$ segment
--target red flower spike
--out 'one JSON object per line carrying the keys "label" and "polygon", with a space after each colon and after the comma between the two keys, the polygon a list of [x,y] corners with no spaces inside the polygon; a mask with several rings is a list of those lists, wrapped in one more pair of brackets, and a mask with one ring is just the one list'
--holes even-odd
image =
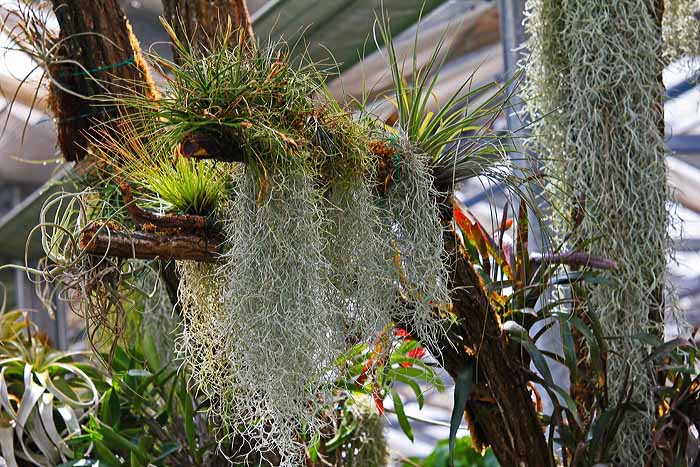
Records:
{"label": "red flower spike", "polygon": [[380,415],[384,415],[384,407],[383,400],[379,393],[380,392],[376,389],[375,389],[372,394],[375,404]]}
{"label": "red flower spike", "polygon": [[367,376],[370,369],[372,367],[373,361],[372,359],[369,359],[363,368],[362,372],[361,373],[358,377],[356,381],[360,385],[364,384],[367,379]]}
{"label": "red flower spike", "polygon": [[[425,349],[421,347],[418,347],[409,351],[407,354],[408,357],[414,359],[418,360],[423,358],[425,355]],[[405,368],[409,368],[413,367],[413,363],[411,362],[402,362],[400,365]]]}

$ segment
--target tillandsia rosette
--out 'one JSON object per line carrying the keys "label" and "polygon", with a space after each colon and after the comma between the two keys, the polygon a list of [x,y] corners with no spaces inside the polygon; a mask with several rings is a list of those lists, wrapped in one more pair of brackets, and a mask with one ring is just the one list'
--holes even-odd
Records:
{"label": "tillandsia rosette", "polygon": [[96,385],[105,376],[89,362],[81,361],[80,353],[61,352],[52,348],[46,335],[40,333],[23,312],[16,311],[0,314],[0,458],[9,467],[21,465],[56,465],[74,458],[74,450],[71,441],[85,433],[81,422],[98,407],[101,398]]}

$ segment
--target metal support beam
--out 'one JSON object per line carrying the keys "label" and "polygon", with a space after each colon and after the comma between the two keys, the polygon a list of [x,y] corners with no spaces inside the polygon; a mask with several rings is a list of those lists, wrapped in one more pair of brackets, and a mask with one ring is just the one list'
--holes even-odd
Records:
{"label": "metal support beam", "polygon": [[[503,47],[505,75],[506,79],[512,78],[519,68],[519,62],[522,57],[522,49],[526,39],[526,35],[523,24],[525,5],[525,0],[498,0],[501,28],[501,39]],[[523,125],[519,117],[516,113],[522,108],[522,103],[516,95],[515,98],[519,101],[513,102],[514,106],[508,113],[507,117],[509,130],[512,132],[519,130]]]}
{"label": "metal support beam", "polygon": [[[523,56],[525,44],[527,38],[523,22],[525,18],[525,0],[498,0],[504,59],[504,76],[506,80],[511,79],[519,70],[519,64]],[[515,82],[510,90],[511,100],[506,110],[506,117],[508,129],[514,136],[513,145],[519,152],[511,155],[514,165],[521,168],[519,175],[524,178],[530,176],[533,172],[538,170],[538,164],[535,156],[525,157],[524,149],[520,143],[523,137],[527,136],[529,122],[522,114],[523,102],[515,89],[519,83]],[[528,248],[533,252],[541,252],[547,248],[543,239],[539,218],[530,210],[528,215],[529,229]],[[540,197],[543,189],[535,183],[530,183],[522,188],[541,204]],[[545,205],[540,209],[546,209]]]}

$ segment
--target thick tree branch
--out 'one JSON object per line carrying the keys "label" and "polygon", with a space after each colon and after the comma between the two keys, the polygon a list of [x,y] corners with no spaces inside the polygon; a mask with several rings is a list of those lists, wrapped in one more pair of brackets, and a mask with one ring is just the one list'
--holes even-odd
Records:
{"label": "thick tree branch", "polygon": [[58,142],[65,158],[71,161],[82,159],[88,146],[87,132],[93,123],[107,121],[114,117],[116,109],[108,102],[98,100],[97,96],[135,92],[147,95],[154,95],[155,87],[149,76],[148,69],[140,54],[140,49],[129,24],[117,0],[52,0],[55,14],[60,27],[59,39],[63,42],[56,59],[49,67],[51,78],[50,90],[51,94],[50,105],[57,122]]}
{"label": "thick tree branch", "polygon": [[114,257],[132,259],[192,260],[203,262],[211,262],[216,261],[220,253],[220,240],[202,235],[178,233],[172,234],[153,234],[145,232],[132,232],[108,228],[101,224],[95,224],[84,230],[80,242],[80,247],[88,253],[96,255],[108,255]]}
{"label": "thick tree branch", "polygon": [[552,463],[542,427],[537,416],[525,373],[528,361],[518,347],[509,342],[505,333],[501,329],[497,312],[492,306],[481,284],[479,277],[472,264],[459,250],[454,233],[448,232],[444,235],[445,247],[451,261],[450,275],[453,309],[460,320],[461,327],[457,331],[464,345],[460,349],[448,345],[443,351],[444,365],[452,377],[456,378],[468,359],[475,359],[477,371],[476,377],[477,387],[467,403],[465,414],[476,443],[485,446],[491,446],[501,465],[508,466],[550,467]]}

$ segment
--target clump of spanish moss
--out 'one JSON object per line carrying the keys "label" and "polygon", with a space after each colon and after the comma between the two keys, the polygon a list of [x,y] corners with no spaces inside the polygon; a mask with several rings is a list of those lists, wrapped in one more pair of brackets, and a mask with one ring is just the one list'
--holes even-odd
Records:
{"label": "clump of spanish moss", "polygon": [[182,311],[181,328],[176,344],[177,354],[188,366],[198,390],[208,399],[213,401],[211,410],[214,417],[218,412],[217,403],[221,403],[222,395],[230,374],[230,362],[221,356],[230,335],[236,329],[228,329],[221,325],[226,317],[222,294],[223,280],[215,274],[215,267],[209,264],[181,261],[176,264],[180,277],[178,297]]}
{"label": "clump of spanish moss", "polygon": [[548,161],[546,171],[551,178],[550,188],[561,194],[564,186],[570,186],[571,198],[552,197],[556,226],[564,227],[573,210],[585,208],[585,215],[569,241],[571,245],[618,261],[619,267],[612,276],[612,285],[590,289],[587,304],[598,316],[609,340],[607,393],[613,407],[624,401],[627,385],[633,389],[631,401],[638,410],[628,411],[614,445],[615,463],[621,465],[642,465],[654,414],[653,379],[650,363],[644,360],[650,350],[633,336],[651,332],[658,335],[664,313],[663,294],[667,252],[669,248],[666,175],[662,126],[663,97],[660,25],[650,2],[623,0],[608,2],[589,0],[570,2],[562,9],[561,2],[550,0],[529,0],[527,4],[530,57],[526,64],[525,100],[533,116],[534,150]]}
{"label": "clump of spanish moss", "polygon": [[264,452],[267,448],[280,454],[283,465],[298,465],[301,453],[295,434],[304,429],[314,432],[320,430],[319,409],[330,397],[333,381],[329,373],[345,346],[345,309],[334,298],[336,291],[329,280],[330,264],[324,254],[328,247],[324,232],[323,202],[310,174],[295,168],[285,173],[278,171],[272,172],[267,192],[260,199],[260,184],[252,173],[241,175],[227,215],[223,221],[227,243],[225,261],[217,275],[226,278],[223,286],[225,317],[219,324],[224,330],[236,329],[222,350],[235,368],[231,377],[230,400],[226,401],[226,411],[218,414],[225,426],[254,441],[257,449]]}
{"label": "clump of spanish moss", "polygon": [[[193,213],[210,215],[223,240],[221,262],[216,266],[179,263],[182,280],[179,293],[183,314],[178,349],[219,430],[219,442],[225,451],[235,443],[236,456],[274,456],[281,466],[299,465],[303,457],[302,433],[313,438],[327,426],[323,412],[334,399],[338,359],[356,344],[371,344],[394,319],[429,341],[442,331],[434,309],[449,302],[442,250],[442,233],[429,157],[407,142],[399,145],[400,162],[385,184],[386,202],[379,199],[377,172],[381,156],[370,150],[369,137],[377,128],[367,120],[356,121],[327,95],[321,73],[312,65],[291,66],[282,47],[244,49],[226,46],[234,34],[229,31],[216,40],[212,50],[202,51],[172,37],[180,59],[177,64],[155,57],[156,67],[170,70],[169,86],[158,100],[126,98],[126,104],[139,109],[126,117],[136,120],[125,142],[106,134],[96,142],[107,156],[111,154],[122,177],[140,179],[143,199],[166,202],[180,209],[197,204]],[[232,168],[222,171],[207,161],[184,160],[184,140],[196,142],[207,156],[210,147],[236,150],[223,164]],[[184,167],[193,188],[184,193],[182,181],[167,182]],[[200,203],[174,202],[185,193]]]}
{"label": "clump of spanish moss", "polygon": [[395,312],[397,298],[394,266],[392,262],[392,249],[387,237],[386,225],[382,221],[383,213],[377,204],[368,181],[361,176],[348,176],[332,181],[327,197],[329,237],[334,240],[328,244],[325,254],[331,266],[328,279],[334,290],[333,298],[341,309],[345,310],[343,321],[348,344],[371,341],[391,320]]}
{"label": "clump of spanish moss", "polygon": [[403,140],[398,144],[397,153],[398,161],[391,186],[387,190],[384,198],[388,215],[388,228],[391,232],[394,260],[404,306],[397,308],[395,317],[397,321],[409,327],[424,341],[429,341],[440,335],[444,323],[435,312],[438,307],[450,303],[445,252],[443,245],[443,237],[444,229],[441,223],[437,201],[438,195],[434,188],[433,179],[428,167],[428,156],[418,148],[407,141]]}
{"label": "clump of spanish moss", "polygon": [[369,395],[356,395],[349,409],[356,423],[356,427],[351,436],[340,449],[343,456],[342,467],[362,467],[366,466],[381,467],[388,465],[389,459],[389,451],[386,439],[384,435],[384,420],[377,410],[376,405]]}
{"label": "clump of spanish moss", "polygon": [[700,0],[664,0],[663,25],[664,57],[669,61],[673,61],[684,58],[691,58],[695,64],[700,56]]}

